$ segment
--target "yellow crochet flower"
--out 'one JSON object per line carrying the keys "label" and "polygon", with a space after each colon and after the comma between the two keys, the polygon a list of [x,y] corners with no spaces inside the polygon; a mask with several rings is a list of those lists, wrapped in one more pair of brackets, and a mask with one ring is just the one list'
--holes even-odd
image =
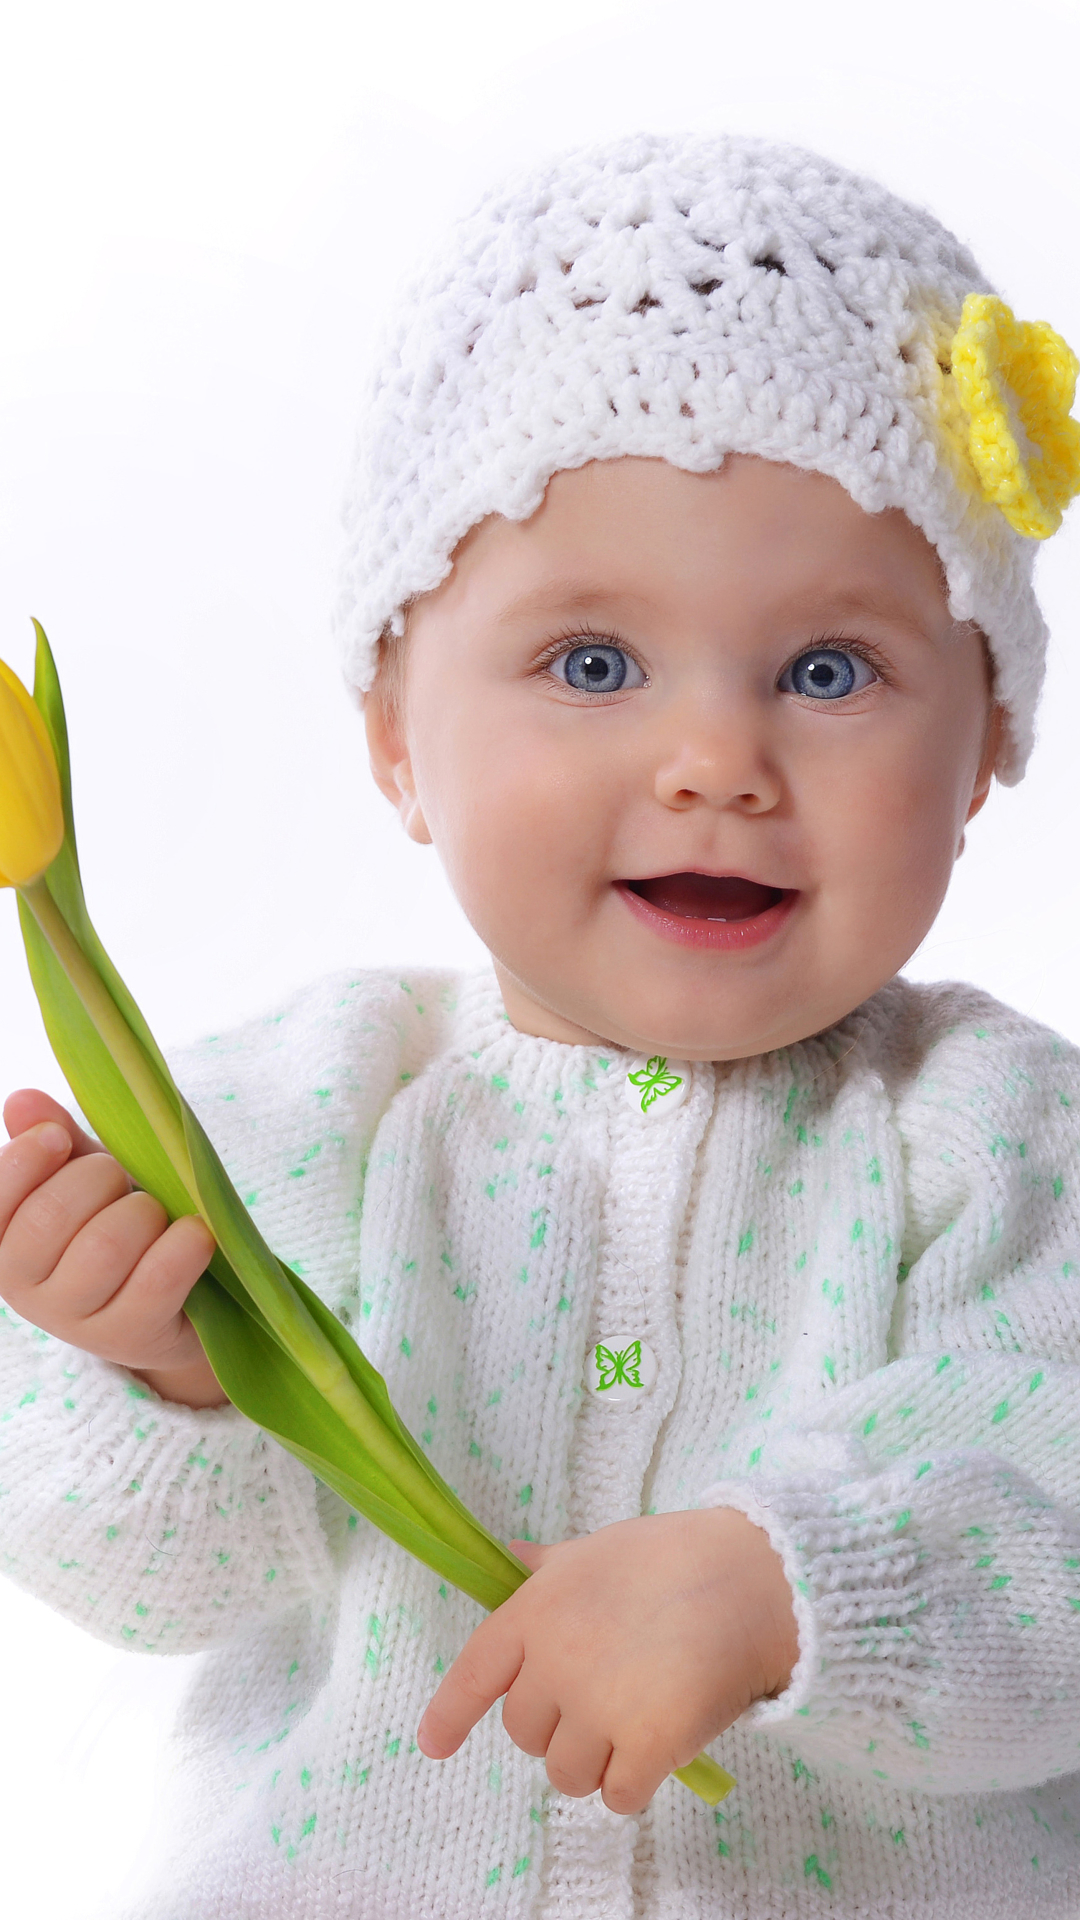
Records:
{"label": "yellow crochet flower", "polygon": [[968,448],[984,497],[1000,508],[1011,526],[1021,533],[1042,540],[1057,530],[1067,503],[1080,489],[1080,423],[1070,418],[1080,363],[1064,340],[1045,322],[1018,322],[1007,304],[993,296],[971,293],[964,301],[960,327],[951,346],[951,358],[956,394],[967,418]]}

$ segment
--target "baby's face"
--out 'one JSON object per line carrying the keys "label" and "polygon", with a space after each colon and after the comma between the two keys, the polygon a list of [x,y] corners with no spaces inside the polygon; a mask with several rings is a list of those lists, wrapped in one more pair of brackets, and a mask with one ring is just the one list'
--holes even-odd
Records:
{"label": "baby's face", "polygon": [[370,695],[366,710],[374,770],[417,840],[433,839],[467,915],[494,957],[509,1017],[520,1030],[574,1043],[597,1040],[685,1059],[731,1059],[759,1053],[823,1030],[891,978],[914,951],[936,917],[967,821],[986,798],[997,730],[980,635],[951,621],[935,553],[901,512],[867,515],[830,479],[750,457],[730,457],[721,472],[693,477],[660,461],[625,459],[557,474],[529,522],[485,521],[460,545],[451,576],[410,611],[401,701]]}

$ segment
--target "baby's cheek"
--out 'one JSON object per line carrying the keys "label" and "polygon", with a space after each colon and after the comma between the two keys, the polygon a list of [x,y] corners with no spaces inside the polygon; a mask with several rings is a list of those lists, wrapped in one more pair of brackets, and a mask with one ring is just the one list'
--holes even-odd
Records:
{"label": "baby's cheek", "polygon": [[959,834],[955,822],[955,793],[951,783],[932,777],[937,769],[927,767],[924,778],[922,756],[914,755],[912,764],[879,768],[877,777],[854,783],[843,807],[843,822],[827,834],[828,851],[823,861],[827,914],[838,941],[838,950],[851,954],[858,971],[868,974],[860,998],[888,979],[910,958],[932,925],[945,894],[954,865]]}

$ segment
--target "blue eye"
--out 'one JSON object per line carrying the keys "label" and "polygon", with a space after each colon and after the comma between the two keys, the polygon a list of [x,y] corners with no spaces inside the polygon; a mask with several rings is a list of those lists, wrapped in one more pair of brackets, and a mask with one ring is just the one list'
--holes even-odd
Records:
{"label": "blue eye", "polygon": [[551,671],[573,690],[606,694],[643,685],[646,678],[635,660],[620,647],[604,643],[582,644],[557,657],[551,664]]}
{"label": "blue eye", "polygon": [[777,684],[780,691],[791,692],[818,700],[835,701],[862,690],[877,678],[869,664],[858,655],[835,648],[823,647],[809,650],[800,656],[785,670]]}

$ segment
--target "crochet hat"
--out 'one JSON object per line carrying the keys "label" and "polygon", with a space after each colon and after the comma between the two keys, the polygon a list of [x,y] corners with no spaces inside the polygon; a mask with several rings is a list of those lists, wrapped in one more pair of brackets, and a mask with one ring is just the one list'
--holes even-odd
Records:
{"label": "crochet hat", "polygon": [[1052,531],[1080,480],[1080,428],[1069,417],[1078,363],[1049,326],[1016,322],[958,240],[929,215],[868,180],[804,151],[755,139],[639,136],[569,154],[488,195],[433,267],[408,289],[375,379],[346,514],[348,549],[338,623],[347,678],[362,691],[372,684],[381,634],[401,635],[408,602],[441,583],[460,539],[488,514],[522,521],[538,508],[552,473],[622,456],[659,457],[691,473],[717,469],[728,452],[750,453],[832,476],[865,511],[900,508],[938,551],[954,618],[979,625],[993,652],[997,695],[1009,717],[997,774],[1010,785],[1024,772],[1044,669],[1046,632],[1031,583],[1036,539]]}

